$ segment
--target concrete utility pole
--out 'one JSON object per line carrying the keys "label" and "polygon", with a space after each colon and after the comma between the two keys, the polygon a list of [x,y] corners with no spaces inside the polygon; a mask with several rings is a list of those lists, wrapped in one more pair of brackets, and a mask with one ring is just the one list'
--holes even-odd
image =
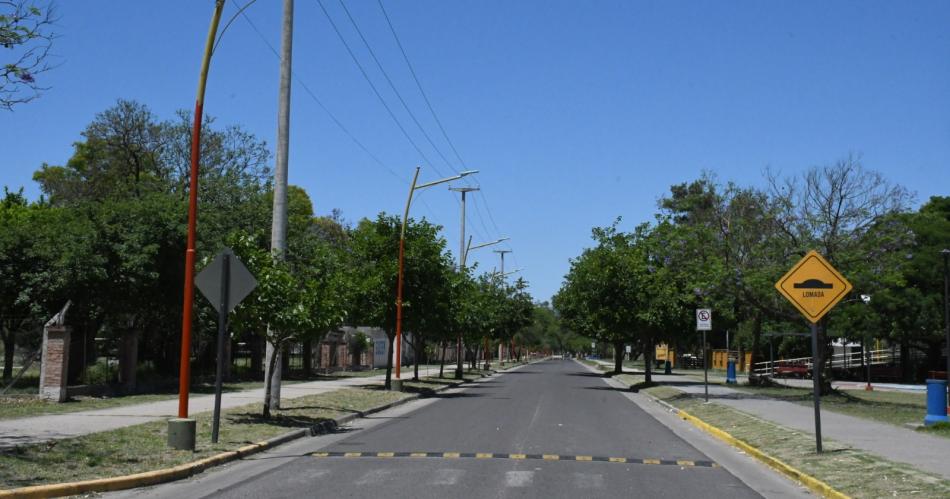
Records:
{"label": "concrete utility pole", "polygon": [[505,274],[504,266],[505,254],[510,252],[511,254],[512,250],[493,250],[494,252],[499,254],[501,258],[500,267],[500,274],[503,278]]}
{"label": "concrete utility pole", "polygon": [[[274,258],[284,259],[286,250],[287,220],[288,156],[289,139],[291,68],[294,0],[283,0],[283,21],[282,26],[278,118],[276,161],[274,176],[274,199],[273,204],[271,248]],[[272,408],[279,409],[282,362],[280,350],[268,341],[266,346],[265,381],[271,379],[271,396],[270,403]],[[269,372],[272,356],[277,356],[273,372]]]}
{"label": "concrete utility pole", "polygon": [[[459,265],[459,272],[464,272],[467,255],[467,251],[465,237],[465,223],[466,193],[481,190],[476,187],[471,187],[451,188],[450,186],[449,190],[461,193],[460,242]],[[457,341],[456,352],[457,362],[455,377],[457,379],[463,379],[463,370],[462,351],[463,347],[462,340],[462,334],[459,330]]]}

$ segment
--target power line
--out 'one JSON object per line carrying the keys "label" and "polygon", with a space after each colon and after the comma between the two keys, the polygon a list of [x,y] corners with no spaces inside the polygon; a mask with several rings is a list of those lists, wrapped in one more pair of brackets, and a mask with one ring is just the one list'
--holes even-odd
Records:
{"label": "power line", "polygon": [[[405,177],[401,176],[384,163],[350,132],[346,126],[339,120],[306,84],[305,82],[292,72],[293,77],[295,82],[300,85],[309,96],[327,115],[335,125],[378,165],[386,170],[398,180],[405,181]],[[262,41],[279,60],[280,57],[278,51],[267,39],[244,11],[239,12],[245,20]]]}
{"label": "power line", "polygon": [[346,6],[343,0],[339,0],[340,5],[381,73],[409,116],[430,145],[453,172],[458,174],[458,171],[436,145],[410,108],[407,103],[382,65],[375,52],[362,32],[354,18]]}
{"label": "power line", "polygon": [[[442,122],[439,118],[415,70],[387,12],[381,0],[377,0],[377,2],[403,58],[414,81],[429,111],[437,125],[442,135],[463,168],[467,168],[466,162],[464,161],[454,143],[450,138]],[[488,201],[485,197],[484,191],[479,191],[483,198],[488,215],[497,235],[501,236],[501,232],[497,224],[494,220]],[[480,208],[476,204],[476,213],[484,227],[484,217],[481,212]],[[491,232],[485,226],[486,234]]]}
{"label": "power line", "polygon": [[339,39],[365,79],[382,105],[404,136],[428,166],[434,168],[439,175],[444,175],[432,163],[411,137],[385,100],[371,79],[363,66],[345,39],[321,0],[316,0],[322,11]]}
{"label": "power line", "polygon": [[468,168],[460,155],[454,144],[449,137],[441,121],[438,117],[420,81],[396,32],[389,16],[381,0],[376,0],[379,6],[396,43],[400,51],[412,77],[430,113],[437,124],[444,138],[450,147],[463,168]]}
{"label": "power line", "polygon": [[[384,169],[391,175],[402,182],[408,182],[407,178],[399,174],[383,162],[373,153],[354,135],[349,130],[329,109],[323,102],[296,73],[292,72],[294,80],[326,114],[337,127],[355,144],[369,157],[379,166]],[[247,14],[242,10],[240,14],[252,29],[256,33],[258,37],[279,60],[280,56],[278,52]],[[435,221],[437,212],[423,199],[419,199]],[[236,7],[236,1],[232,0]]]}

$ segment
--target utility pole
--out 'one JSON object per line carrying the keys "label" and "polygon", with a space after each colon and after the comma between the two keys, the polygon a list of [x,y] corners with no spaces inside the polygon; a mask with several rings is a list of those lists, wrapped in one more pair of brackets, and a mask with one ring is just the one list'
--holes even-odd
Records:
{"label": "utility pole", "polygon": [[[466,193],[474,191],[479,191],[480,189],[476,187],[466,187],[454,188],[450,187],[449,190],[461,193],[460,241],[459,264],[459,273],[464,272],[467,256],[465,236],[466,204]],[[463,379],[463,365],[462,354],[463,350],[462,337],[462,331],[458,332],[456,351],[456,368],[455,379]]]}
{"label": "utility pole", "polygon": [[[294,0],[284,0],[281,45],[276,162],[274,176],[274,194],[272,222],[271,250],[275,259],[285,259],[287,224],[288,151],[289,145],[290,97]],[[269,381],[271,385],[270,407],[279,409],[280,401],[280,389],[282,365],[280,348],[268,342],[266,346],[266,370],[270,369],[270,359],[276,355],[273,372],[265,372],[265,382]]]}
{"label": "utility pole", "polygon": [[501,260],[500,274],[503,278],[505,273],[504,268],[504,262],[505,258],[504,258],[506,253],[510,253],[513,251],[511,250],[494,250],[495,253],[499,253]]}
{"label": "utility pole", "polygon": [[[948,382],[948,387],[950,387],[950,261],[950,249],[945,248],[940,252],[943,258],[944,272],[944,313],[945,331],[947,346],[947,367],[946,378]],[[950,393],[950,388],[948,388],[948,393]]]}

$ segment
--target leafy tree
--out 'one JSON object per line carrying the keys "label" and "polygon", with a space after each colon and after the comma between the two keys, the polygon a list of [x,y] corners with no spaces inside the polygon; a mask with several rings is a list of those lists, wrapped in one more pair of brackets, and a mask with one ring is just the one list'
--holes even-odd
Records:
{"label": "leafy tree", "polygon": [[642,276],[637,268],[631,265],[632,260],[639,259],[633,238],[617,229],[619,219],[611,227],[593,229],[592,234],[597,246],[587,249],[577,258],[571,260],[571,266],[563,285],[553,299],[555,308],[569,328],[578,333],[613,345],[615,353],[615,373],[621,373],[625,343],[638,340],[637,333],[643,333],[641,320],[638,314],[643,297]]}
{"label": "leafy tree", "polygon": [[[398,270],[398,252],[401,222],[399,218],[382,213],[374,220],[362,219],[350,233],[350,265],[354,270],[354,299],[351,303],[350,315],[356,323],[381,327],[390,339],[390,351],[387,359],[386,388],[391,387],[392,355],[395,338],[396,306],[395,302]],[[439,235],[440,227],[423,220],[417,221],[410,219],[407,223],[405,247],[403,305],[403,330],[419,336],[420,340],[435,327],[433,321],[427,321],[427,306],[441,306],[438,302],[446,300],[449,279],[446,269],[450,264],[445,253],[445,240]]]}
{"label": "leafy tree", "polygon": [[52,68],[49,61],[50,52],[55,35],[51,30],[55,17],[52,3],[39,6],[33,1],[23,0],[7,0],[0,3],[0,48],[5,49],[5,55],[0,63],[0,107],[11,111],[14,106],[34,100],[44,89],[37,80],[38,76]]}

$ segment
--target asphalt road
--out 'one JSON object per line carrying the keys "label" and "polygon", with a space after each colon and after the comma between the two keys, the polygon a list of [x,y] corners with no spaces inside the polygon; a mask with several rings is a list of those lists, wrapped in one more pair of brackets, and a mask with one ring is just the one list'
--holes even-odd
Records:
{"label": "asphalt road", "polygon": [[[289,455],[265,471],[235,468],[238,478],[206,480],[205,488],[157,487],[139,496],[207,495],[217,497],[415,497],[419,498],[472,497],[717,497],[742,498],[761,496],[605,382],[601,377],[570,360],[554,360],[527,366],[439,397],[414,410],[371,423],[368,428],[326,439],[326,445]],[[393,457],[370,457],[381,453],[393,452]],[[422,452],[431,457],[399,456]],[[608,462],[610,458],[627,458],[628,462]]]}

